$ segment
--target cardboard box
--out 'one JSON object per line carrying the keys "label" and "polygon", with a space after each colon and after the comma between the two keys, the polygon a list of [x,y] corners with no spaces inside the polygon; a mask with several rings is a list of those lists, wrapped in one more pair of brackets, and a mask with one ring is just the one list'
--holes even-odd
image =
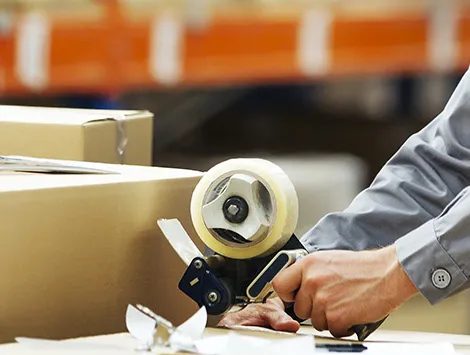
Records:
{"label": "cardboard box", "polygon": [[147,111],[98,110],[16,106],[0,106],[0,155],[17,155],[44,158],[121,164],[140,165],[152,166],[153,122],[153,114]]}
{"label": "cardboard box", "polygon": [[[191,194],[203,173],[195,171],[164,168],[74,162],[72,168],[104,169],[103,173],[57,174],[26,173],[36,168],[36,164],[30,164],[24,175],[0,174],[0,223],[1,227],[0,270],[0,343],[9,342],[16,336],[26,336],[59,339],[125,331],[125,313],[128,304],[144,304],[176,323],[183,321],[197,310],[197,305],[176,287],[186,267],[163,236],[157,224],[158,218],[178,218],[189,233],[195,235],[190,218],[189,209]],[[8,170],[19,170],[11,166],[3,167]],[[44,170],[51,170],[53,164]],[[194,241],[201,247],[200,241]]]}

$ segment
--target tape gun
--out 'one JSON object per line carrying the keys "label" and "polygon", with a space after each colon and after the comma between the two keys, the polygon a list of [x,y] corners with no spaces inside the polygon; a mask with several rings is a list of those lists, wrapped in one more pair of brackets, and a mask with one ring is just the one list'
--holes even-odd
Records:
{"label": "tape gun", "polygon": [[[158,225],[169,242],[187,266],[186,270],[179,283],[179,289],[196,302],[199,307],[205,306],[209,315],[221,315],[236,307],[243,307],[251,303],[260,303],[277,295],[272,287],[272,282],[276,275],[308,253],[294,233],[298,219],[298,199],[295,188],[286,173],[278,166],[268,160],[241,158],[227,160],[216,165],[205,173],[193,191],[190,208],[191,219],[197,235],[211,252],[204,256],[191,239],[177,219],[160,219]],[[380,326],[381,322],[353,327],[359,340],[363,340]],[[288,305],[285,310],[295,319],[302,321],[294,314],[292,305]]]}

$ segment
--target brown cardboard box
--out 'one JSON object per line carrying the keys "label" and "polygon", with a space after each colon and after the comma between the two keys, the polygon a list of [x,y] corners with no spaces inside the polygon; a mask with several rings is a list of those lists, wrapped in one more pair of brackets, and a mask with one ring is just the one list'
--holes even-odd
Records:
{"label": "brown cardboard box", "polygon": [[153,121],[153,114],[147,111],[99,110],[17,106],[0,106],[0,155],[17,155],[43,158],[99,162],[116,164],[147,165],[152,165]]}
{"label": "brown cardboard box", "polygon": [[186,267],[163,236],[157,224],[158,218],[178,218],[190,235],[195,236],[190,219],[189,210],[191,194],[202,174],[196,171],[151,167],[86,163],[74,163],[86,167],[103,169],[116,173],[108,174],[0,174],[0,342],[12,341],[15,336],[45,337],[54,339],[125,331],[125,313],[128,304],[142,303],[176,323],[182,322],[197,310],[196,304],[176,288]]}

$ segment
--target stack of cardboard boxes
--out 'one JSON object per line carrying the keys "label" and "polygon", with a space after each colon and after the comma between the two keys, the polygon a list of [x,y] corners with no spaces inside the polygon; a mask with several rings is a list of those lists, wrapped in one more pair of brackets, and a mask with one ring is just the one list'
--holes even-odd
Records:
{"label": "stack of cardboard boxes", "polygon": [[[176,288],[185,267],[163,237],[157,225],[158,218],[178,218],[189,232],[193,231],[188,211],[191,194],[202,174],[197,171],[151,167],[152,128],[153,114],[143,111],[108,111],[0,106],[0,156],[19,156],[67,160],[49,162],[46,168],[43,163],[33,162],[26,166],[0,164],[0,215],[1,237],[0,260],[0,343],[9,342],[16,336],[30,336],[56,339],[124,331],[126,306],[130,303],[142,303],[175,322],[181,322],[196,310],[195,305]],[[69,169],[69,173],[63,173],[64,166]]]}

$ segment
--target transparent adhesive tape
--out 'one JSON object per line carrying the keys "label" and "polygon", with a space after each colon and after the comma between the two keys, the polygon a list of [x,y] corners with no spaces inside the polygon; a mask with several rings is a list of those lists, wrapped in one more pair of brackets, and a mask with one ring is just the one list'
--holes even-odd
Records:
{"label": "transparent adhesive tape", "polygon": [[[198,235],[206,246],[220,255],[236,259],[246,259],[269,254],[278,250],[287,242],[294,232],[298,221],[298,198],[294,186],[285,172],[278,166],[267,160],[255,158],[240,158],[225,161],[208,170],[201,179],[193,192],[190,211],[193,224]],[[270,227],[267,232],[254,243],[229,243],[218,237],[214,231],[207,227],[203,215],[203,207],[206,202],[206,197],[214,188],[214,183],[237,173],[245,173],[260,180],[269,191],[274,202],[273,215]]]}
{"label": "transparent adhesive tape", "polygon": [[123,114],[121,115],[117,115],[112,118],[116,123],[117,135],[116,133],[117,141],[116,151],[118,158],[118,160],[120,164],[124,164],[125,162],[125,154],[128,141],[127,133],[125,125],[126,124],[125,115]]}

